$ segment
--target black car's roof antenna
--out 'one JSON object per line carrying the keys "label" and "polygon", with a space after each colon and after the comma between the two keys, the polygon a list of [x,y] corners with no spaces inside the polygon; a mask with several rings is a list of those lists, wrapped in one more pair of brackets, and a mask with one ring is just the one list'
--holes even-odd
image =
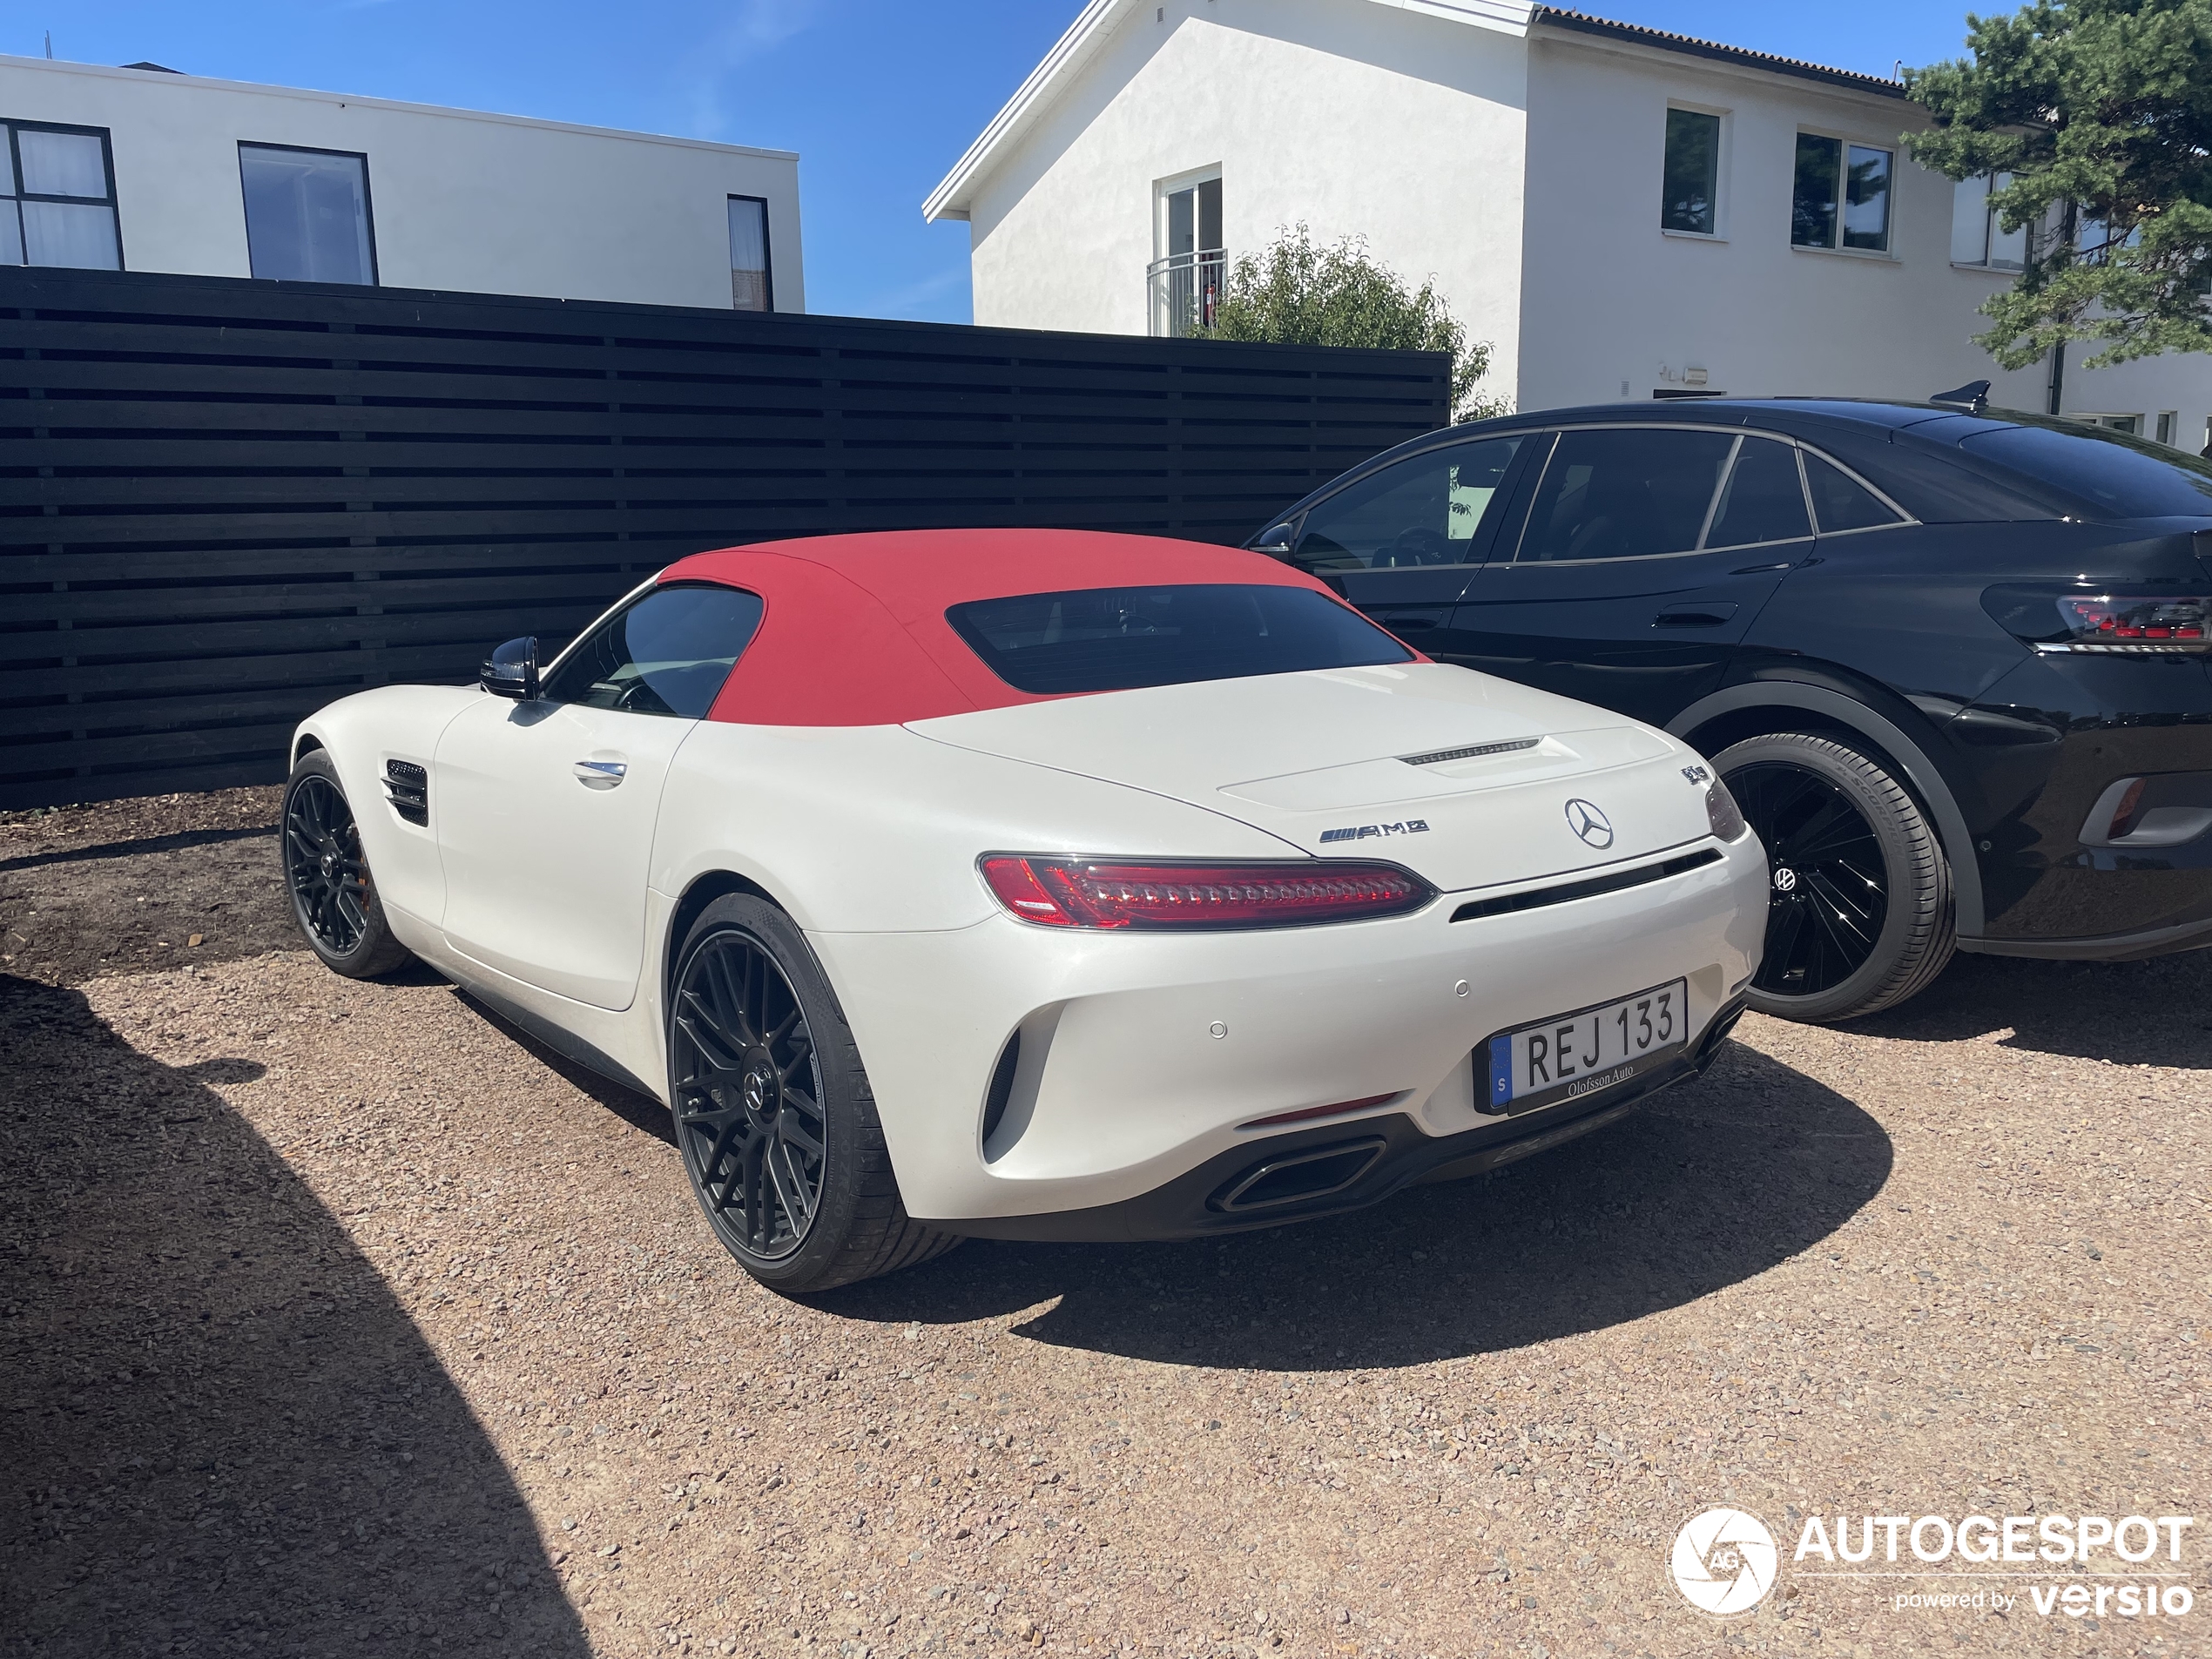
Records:
{"label": "black car's roof antenna", "polygon": [[1979,415],[1986,409],[1991,382],[1986,379],[1971,381],[1952,390],[1933,395],[1928,401],[1932,404],[1960,408],[1973,415]]}

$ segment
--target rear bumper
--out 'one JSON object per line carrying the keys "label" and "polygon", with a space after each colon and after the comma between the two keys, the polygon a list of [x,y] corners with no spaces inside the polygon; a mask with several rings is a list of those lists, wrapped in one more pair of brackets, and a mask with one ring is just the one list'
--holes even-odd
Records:
{"label": "rear bumper", "polygon": [[[1657,1092],[1704,1071],[1744,1009],[1741,998],[1723,1008],[1693,1048],[1669,1066],[1583,1101],[1446,1136],[1426,1135],[1404,1113],[1274,1136],[1219,1154],[1172,1181],[1130,1200],[1057,1213],[940,1223],[965,1236],[1023,1241],[1125,1242],[1188,1239],[1261,1229],[1343,1214],[1379,1203],[1410,1185],[1467,1178],[1575,1139],[1620,1121]],[[1312,1193],[1291,1189],[1271,1201],[1239,1203],[1260,1182],[1278,1172],[1294,1181],[1298,1170],[1312,1170]]]}
{"label": "rear bumper", "polygon": [[[908,1214],[948,1231],[1133,1204],[1195,1181],[1201,1208],[1214,1189],[1193,1171],[1247,1169],[1264,1150],[1409,1133],[1453,1149],[1420,1161],[1427,1169],[1536,1130],[1534,1117],[1499,1123],[1477,1108],[1474,1049],[1493,1035],[1686,976],[1691,1040],[1701,1041],[1756,969],[1765,923],[1764,851],[1748,836],[1709,864],[1624,891],[1455,921],[1469,894],[1446,894],[1419,914],[1385,921],[1244,934],[1121,935],[1036,927],[1007,918],[937,934],[809,934],[853,1026]],[[1354,1204],[1416,1175],[1393,1154],[1348,1189]],[[1345,1110],[1285,1137],[1263,1120],[1341,1106]]]}

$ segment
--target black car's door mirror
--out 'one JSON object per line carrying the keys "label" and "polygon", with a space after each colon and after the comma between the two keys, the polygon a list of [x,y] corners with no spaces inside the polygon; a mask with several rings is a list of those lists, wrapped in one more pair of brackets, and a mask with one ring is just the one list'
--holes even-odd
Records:
{"label": "black car's door mirror", "polygon": [[535,700],[539,696],[539,673],[536,640],[533,636],[512,639],[497,646],[480,671],[480,684],[485,691],[499,696],[526,701]]}
{"label": "black car's door mirror", "polygon": [[1285,522],[1271,526],[1261,533],[1250,545],[1251,550],[1288,563],[1292,558],[1294,524]]}

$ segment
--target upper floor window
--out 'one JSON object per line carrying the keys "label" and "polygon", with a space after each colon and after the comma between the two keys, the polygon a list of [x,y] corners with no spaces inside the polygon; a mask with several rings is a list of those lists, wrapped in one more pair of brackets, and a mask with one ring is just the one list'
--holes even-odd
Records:
{"label": "upper floor window", "polygon": [[1662,213],[1662,230],[1714,236],[1718,231],[1717,203],[1721,142],[1721,117],[1708,111],[1669,107],[1666,115]]}
{"label": "upper floor window", "polygon": [[1791,240],[1797,246],[1887,253],[1891,244],[1891,190],[1895,152],[1816,133],[1801,132],[1797,137]]}
{"label": "upper floor window", "polygon": [[742,311],[766,312],[773,310],[766,200],[756,198],[731,195],[727,201],[733,307]]}
{"label": "upper floor window", "polygon": [[1217,172],[1211,177],[1163,184],[1157,187],[1156,258],[1147,270],[1151,334],[1177,338],[1203,332],[1212,327],[1228,272],[1224,247],[1223,182]]}
{"label": "upper floor window", "polygon": [[0,124],[6,147],[0,162],[0,263],[114,270],[122,266],[111,150],[107,130],[22,123]]}
{"label": "upper floor window", "polygon": [[239,151],[251,275],[258,278],[374,286],[377,281],[366,156],[358,154],[241,142]]}
{"label": "upper floor window", "polygon": [[1987,199],[1993,191],[2004,189],[2012,180],[2008,173],[1968,179],[1955,184],[1951,256],[1952,264],[2009,270],[2021,269],[2027,253],[2027,228],[2024,226],[2010,231],[2004,230]]}

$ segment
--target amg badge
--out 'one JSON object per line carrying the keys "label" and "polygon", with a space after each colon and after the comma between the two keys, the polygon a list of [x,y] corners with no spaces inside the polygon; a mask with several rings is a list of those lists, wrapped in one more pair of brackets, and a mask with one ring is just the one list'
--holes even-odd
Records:
{"label": "amg badge", "polygon": [[1397,822],[1332,829],[1324,832],[1319,840],[1324,845],[1376,837],[1385,837],[1429,832],[1429,826],[1425,820],[1416,819]]}

